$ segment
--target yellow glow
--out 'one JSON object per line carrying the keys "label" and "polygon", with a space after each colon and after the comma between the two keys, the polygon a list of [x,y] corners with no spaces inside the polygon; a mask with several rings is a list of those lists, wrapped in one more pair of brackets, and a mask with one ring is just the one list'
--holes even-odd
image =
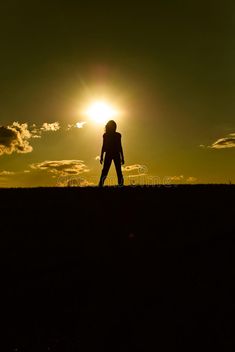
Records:
{"label": "yellow glow", "polygon": [[86,115],[94,122],[99,124],[103,124],[107,122],[109,120],[117,116],[118,112],[112,105],[104,101],[95,101],[89,106],[85,112]]}

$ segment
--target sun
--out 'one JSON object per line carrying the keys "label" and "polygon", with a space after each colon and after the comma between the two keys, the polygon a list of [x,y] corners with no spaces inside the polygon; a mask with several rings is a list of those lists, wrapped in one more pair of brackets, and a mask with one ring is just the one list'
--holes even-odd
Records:
{"label": "sun", "polygon": [[88,107],[85,112],[85,115],[94,122],[99,124],[103,124],[107,122],[109,120],[113,118],[118,115],[118,111],[109,103],[104,101],[93,101]]}

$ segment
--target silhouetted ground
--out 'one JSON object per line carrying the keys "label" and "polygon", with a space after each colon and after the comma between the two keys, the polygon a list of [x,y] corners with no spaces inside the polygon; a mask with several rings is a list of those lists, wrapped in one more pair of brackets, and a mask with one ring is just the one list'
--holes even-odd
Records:
{"label": "silhouetted ground", "polygon": [[203,348],[211,351],[216,347],[222,350],[234,350],[235,344],[234,324],[235,318],[235,186],[200,185],[170,187],[74,188],[0,189],[2,273],[1,284],[3,294],[1,314],[4,327],[4,351],[111,351],[171,351],[178,350],[197,351]]}

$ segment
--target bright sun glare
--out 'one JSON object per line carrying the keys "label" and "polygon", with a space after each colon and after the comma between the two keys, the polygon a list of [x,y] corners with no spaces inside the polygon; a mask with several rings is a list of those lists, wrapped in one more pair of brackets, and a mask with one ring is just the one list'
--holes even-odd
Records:
{"label": "bright sun glare", "polygon": [[115,117],[118,113],[118,111],[110,104],[106,102],[102,101],[96,101],[92,103],[91,104],[87,109],[85,113],[93,122],[100,124],[106,123],[109,120]]}

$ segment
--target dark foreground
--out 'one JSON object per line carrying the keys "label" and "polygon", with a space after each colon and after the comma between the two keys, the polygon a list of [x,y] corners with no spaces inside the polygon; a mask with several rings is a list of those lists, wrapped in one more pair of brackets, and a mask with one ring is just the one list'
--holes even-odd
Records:
{"label": "dark foreground", "polygon": [[144,188],[140,187],[119,188],[16,189],[0,190],[1,248],[2,265],[1,290],[3,294],[1,312],[4,334],[1,351],[95,351],[174,351],[178,350],[197,351],[202,348],[227,350],[234,350],[235,342],[235,186],[189,186]]}

